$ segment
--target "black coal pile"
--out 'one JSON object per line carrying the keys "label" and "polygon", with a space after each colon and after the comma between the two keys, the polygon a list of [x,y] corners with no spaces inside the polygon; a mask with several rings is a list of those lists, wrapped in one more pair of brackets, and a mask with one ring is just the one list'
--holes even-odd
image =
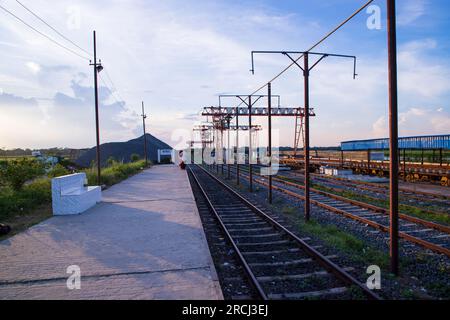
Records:
{"label": "black coal pile", "polygon": [[[113,157],[116,161],[130,162],[131,154],[137,154],[142,158],[144,158],[144,148],[143,146],[144,136],[125,142],[114,142],[102,144],[100,145],[101,157],[101,162],[102,166],[105,166],[109,158]],[[147,149],[148,159],[155,163],[158,158],[158,149],[173,149],[169,145],[158,139],[150,134],[146,134],[147,140]],[[75,162],[78,165],[82,167],[89,167],[96,159],[96,147],[93,147],[81,155]]]}

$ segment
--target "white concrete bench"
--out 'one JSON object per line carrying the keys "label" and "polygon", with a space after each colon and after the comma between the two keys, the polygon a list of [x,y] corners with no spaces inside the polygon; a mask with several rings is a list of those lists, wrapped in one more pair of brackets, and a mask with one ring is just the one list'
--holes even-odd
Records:
{"label": "white concrete bench", "polygon": [[91,186],[85,187],[86,175],[85,173],[78,173],[74,174],[63,176],[52,179],[52,199],[53,215],[65,215],[78,214],[83,212],[95,205],[96,203],[101,202],[101,187],[97,186]]}

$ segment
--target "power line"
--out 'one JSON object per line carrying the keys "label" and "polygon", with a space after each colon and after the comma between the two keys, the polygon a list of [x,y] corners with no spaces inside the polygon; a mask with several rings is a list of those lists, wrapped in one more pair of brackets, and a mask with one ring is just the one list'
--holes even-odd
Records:
{"label": "power line", "polygon": [[92,56],[92,54],[78,45],[70,39],[64,35],[55,28],[48,23],[42,18],[35,13],[30,9],[22,3],[20,1],[16,0],[17,3],[19,4],[33,15],[42,22],[50,28],[60,36],[64,39],[66,40],[90,56]]}
{"label": "power line", "polygon": [[113,81],[109,74],[106,70],[106,68],[103,70],[105,70],[105,74],[108,79],[109,80],[111,84],[113,89],[121,101],[125,101],[125,99],[123,99],[123,98],[120,94],[117,88],[117,87]]}
{"label": "power line", "polygon": [[81,55],[75,51],[65,46],[52,38],[44,33],[38,30],[13,13],[4,7],[0,5],[0,9],[4,10],[6,12],[31,29],[42,36],[46,38],[55,44],[73,54],[78,56],[79,57],[88,61],[90,61],[90,59],[86,57]]}
{"label": "power line", "polygon": [[[311,51],[322,43],[332,35],[335,33],[351,20],[358,14],[373,2],[375,0],[370,0],[362,6],[346,19],[342,22],[336,27],[323,37],[310,48],[305,52],[307,52]],[[294,61],[285,68],[274,77],[266,83],[250,94],[253,95],[257,93],[265,87],[268,85],[266,84],[273,82],[299,61],[304,55],[302,54]],[[238,106],[242,105],[242,101]]]}
{"label": "power line", "polygon": [[119,101],[115,95],[113,91],[108,85],[103,77],[99,74],[99,78],[100,78],[102,82],[108,90],[113,98],[114,98],[115,102],[123,106],[125,105],[125,101]]}
{"label": "power line", "polygon": [[109,74],[106,69],[104,69],[106,77],[107,77],[111,84],[113,89],[116,91],[117,91],[117,88],[115,84],[112,80]]}

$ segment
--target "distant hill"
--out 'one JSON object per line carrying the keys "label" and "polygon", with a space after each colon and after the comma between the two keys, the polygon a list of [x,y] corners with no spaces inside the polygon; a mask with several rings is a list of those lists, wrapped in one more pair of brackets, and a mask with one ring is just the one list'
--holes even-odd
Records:
{"label": "distant hill", "polygon": [[[131,154],[137,154],[144,158],[144,150],[143,146],[144,142],[144,136],[125,142],[114,142],[102,144],[100,145],[101,159],[102,167],[106,164],[108,158],[113,157],[118,161],[129,162]],[[168,145],[150,134],[146,134],[147,140],[147,149],[148,159],[154,162],[157,162],[157,149],[173,149]],[[81,155],[75,162],[78,165],[82,167],[89,167],[92,162],[96,160],[96,147],[93,147]]]}

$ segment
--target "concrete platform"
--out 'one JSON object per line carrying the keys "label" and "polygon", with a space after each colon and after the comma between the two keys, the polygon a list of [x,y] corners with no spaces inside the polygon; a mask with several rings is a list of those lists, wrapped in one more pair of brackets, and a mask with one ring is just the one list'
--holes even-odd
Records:
{"label": "concrete platform", "polygon": [[[103,202],[81,215],[53,217],[31,228],[0,243],[0,299],[223,299],[222,294],[209,251],[186,172],[173,165],[151,167],[152,168],[104,191]],[[68,278],[67,267],[75,264],[81,268],[81,289],[68,290],[66,283]]]}

